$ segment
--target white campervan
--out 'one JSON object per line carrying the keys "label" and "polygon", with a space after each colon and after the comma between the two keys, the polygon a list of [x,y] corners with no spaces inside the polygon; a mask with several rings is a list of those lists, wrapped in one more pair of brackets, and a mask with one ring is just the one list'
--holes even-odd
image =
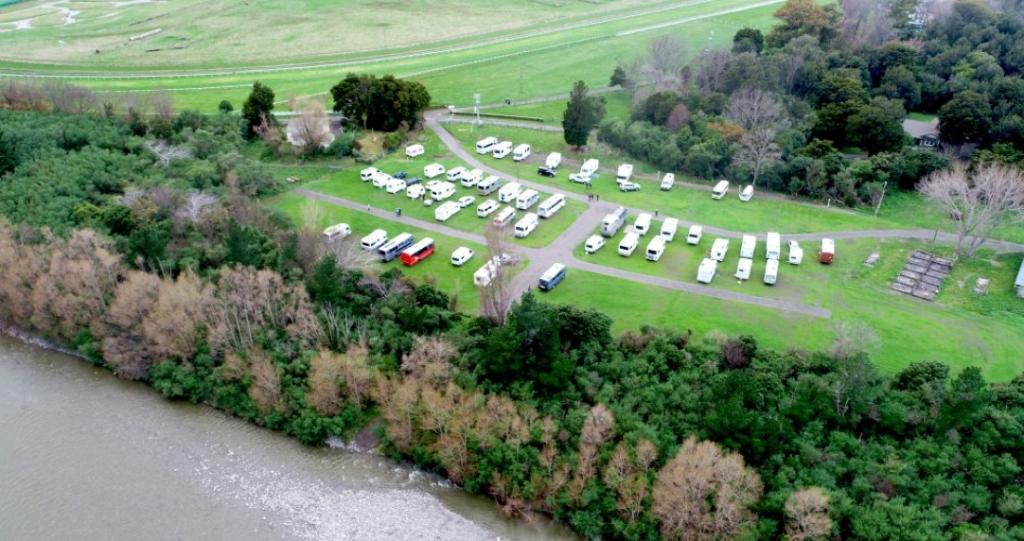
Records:
{"label": "white campervan", "polygon": [[478,217],[485,218],[497,210],[500,206],[498,202],[492,199],[487,199],[478,206],[476,212]]}
{"label": "white campervan", "polygon": [[666,173],[663,178],[660,185],[660,189],[663,191],[668,191],[674,186],[674,182],[675,178],[673,173]]}
{"label": "white campervan", "polygon": [[506,206],[500,210],[493,220],[493,224],[497,227],[503,227],[509,224],[516,216],[516,210],[510,206]]}
{"label": "white campervan", "polygon": [[392,194],[396,194],[405,190],[407,187],[406,181],[402,179],[396,178],[392,178],[387,184],[385,189],[387,193]]}
{"label": "white campervan", "polygon": [[687,236],[687,243],[691,245],[698,245],[702,237],[703,230],[702,226],[694,224],[690,226]]}
{"label": "white campervan", "polygon": [[458,166],[447,171],[446,176],[448,181],[452,182],[456,182],[460,181],[464,172],[466,171],[464,167]]}
{"label": "white campervan", "polygon": [[485,196],[490,194],[497,190],[500,184],[500,180],[499,177],[492,175],[481,181],[477,184],[477,191],[479,195]]}
{"label": "white campervan", "polygon": [[633,164],[621,164],[617,170],[616,181],[619,185],[630,181],[633,171]]}
{"label": "white campervan", "polygon": [[789,243],[789,252],[788,261],[790,264],[801,265],[804,253],[802,248],[797,241],[791,240]]}
{"label": "white campervan", "polygon": [[529,144],[522,143],[514,148],[513,155],[513,160],[519,162],[517,161],[522,161],[529,157],[531,153],[531,148]]}
{"label": "white campervan", "polygon": [[526,237],[535,230],[539,222],[538,217],[535,213],[527,213],[514,225],[514,235],[518,238],[524,238]]}
{"label": "white campervan", "polygon": [[435,220],[442,222],[444,222],[459,212],[462,208],[455,202],[451,201],[447,201],[435,208],[434,212]]}
{"label": "white campervan", "polygon": [[580,171],[580,175],[587,177],[591,177],[598,170],[599,166],[599,160],[591,158],[593,159],[587,159],[582,165]]}
{"label": "white campervan", "polygon": [[739,280],[749,280],[752,270],[753,260],[746,258],[741,258],[739,261],[736,273],[733,275]]}
{"label": "white campervan", "polygon": [[510,182],[502,186],[498,191],[498,198],[499,202],[509,204],[513,203],[519,195],[521,191],[521,185],[517,182]]}
{"label": "white campervan", "polygon": [[362,169],[360,173],[360,177],[363,182],[367,182],[371,180],[376,173],[381,172],[377,168],[373,167],[368,167],[363,169]]}
{"label": "white campervan", "polygon": [[455,194],[455,188],[454,184],[447,182],[441,182],[427,189],[431,198],[436,201],[440,201],[449,198]]}
{"label": "white campervan", "polygon": [[587,254],[591,254],[595,253],[606,244],[605,238],[599,235],[591,235],[585,242],[584,246],[584,250]]}
{"label": "white campervan", "polygon": [[494,146],[498,143],[498,139],[494,137],[487,137],[476,142],[476,152],[479,154],[487,154],[492,152]]}
{"label": "white campervan", "polygon": [[718,200],[722,199],[729,191],[729,182],[725,180],[720,180],[714,187],[712,191],[712,198]]}
{"label": "white campervan", "polygon": [[665,239],[660,236],[656,236],[648,243],[646,250],[646,259],[650,261],[658,261],[664,252],[666,245]]}
{"label": "white campervan", "polygon": [[741,244],[740,257],[743,258],[753,258],[756,250],[757,238],[753,235],[743,235]]}
{"label": "white campervan", "polygon": [[639,235],[634,232],[628,232],[623,237],[618,247],[618,251],[619,255],[628,257],[634,252],[639,242]]}
{"label": "white campervan", "polygon": [[323,231],[323,235],[326,241],[331,241],[344,238],[348,236],[352,233],[351,227],[346,223],[339,223],[328,227]]}
{"label": "white campervan", "polygon": [[414,158],[423,155],[425,151],[423,144],[412,144],[414,145],[409,145],[405,148],[405,152],[406,156],[410,158]]}
{"label": "white campervan", "polygon": [[428,165],[424,167],[424,174],[428,179],[432,179],[444,174],[446,170],[444,166],[440,164],[435,162]]}
{"label": "white campervan", "polygon": [[678,228],[678,220],[674,218],[666,218],[662,224],[660,231],[660,236],[665,239],[666,242],[670,242],[673,240]]}
{"label": "white campervan", "polygon": [[376,229],[361,239],[361,247],[365,250],[374,250],[380,247],[389,239],[386,231],[382,229]]}
{"label": "white campervan", "polygon": [[421,184],[415,184],[406,188],[406,196],[410,199],[419,199],[423,197],[426,192],[426,188]]}
{"label": "white campervan", "polygon": [[621,227],[625,224],[625,220],[627,216],[627,210],[623,207],[618,207],[618,208],[604,217],[602,221],[601,230],[601,234],[606,237],[611,237],[618,233]]}
{"label": "white campervan", "polygon": [[737,195],[741,202],[747,202],[751,200],[754,193],[754,189],[752,185],[748,185],[743,188],[741,192]]}
{"label": "white campervan", "polygon": [[528,189],[521,192],[516,198],[516,207],[521,210],[527,210],[539,202],[539,194],[534,190]]}
{"label": "white campervan", "polygon": [[770,260],[778,260],[781,256],[781,241],[779,233],[775,232],[769,232],[766,236],[766,258]]}
{"label": "white campervan", "polygon": [[538,215],[542,218],[548,219],[565,206],[566,202],[565,196],[562,194],[553,194],[538,205]]}
{"label": "white campervan", "polygon": [[492,152],[492,156],[499,159],[503,158],[509,155],[512,151],[513,145],[511,141],[503,141],[493,146]]}
{"label": "white campervan", "polygon": [[714,242],[711,249],[710,258],[720,262],[724,260],[728,251],[729,243],[729,239],[717,238]]}
{"label": "white campervan", "polygon": [[483,179],[483,172],[479,169],[471,169],[473,170],[464,171],[461,176],[460,181],[463,187],[470,188],[475,186]]}
{"label": "white campervan", "polygon": [[558,152],[552,152],[546,157],[545,162],[545,166],[549,169],[553,170],[558,168],[560,166],[562,159],[562,155]]}
{"label": "white campervan", "polygon": [[717,273],[717,261],[709,258],[704,258],[698,268],[697,282],[708,284],[713,280]]}
{"label": "white campervan", "polygon": [[767,261],[766,268],[763,280],[765,284],[770,285],[776,284],[778,278],[778,274],[779,264],[778,260],[773,259]]}
{"label": "white campervan", "polygon": [[386,173],[378,171],[372,175],[372,185],[376,188],[385,188],[388,183],[392,177]]}
{"label": "white campervan", "polygon": [[640,213],[637,217],[633,225],[634,232],[641,236],[645,236],[648,232],[650,228],[652,217],[649,213]]}

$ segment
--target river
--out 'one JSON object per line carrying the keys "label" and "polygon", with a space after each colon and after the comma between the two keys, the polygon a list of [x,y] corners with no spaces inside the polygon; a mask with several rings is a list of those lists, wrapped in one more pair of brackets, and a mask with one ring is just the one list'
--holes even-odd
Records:
{"label": "river", "polygon": [[0,335],[0,540],[104,539],[109,541],[218,539],[283,540],[562,539],[574,539],[569,531],[548,521],[529,523],[503,517],[489,499],[468,494],[437,477],[371,453],[335,448],[312,448],[207,407],[165,400],[145,385],[122,381],[75,358]]}

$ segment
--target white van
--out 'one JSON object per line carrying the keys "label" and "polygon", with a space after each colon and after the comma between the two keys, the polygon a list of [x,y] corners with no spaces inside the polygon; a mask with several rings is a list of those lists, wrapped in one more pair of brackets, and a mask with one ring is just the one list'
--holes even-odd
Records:
{"label": "white van", "polygon": [[479,169],[471,169],[473,170],[464,171],[461,176],[460,182],[463,187],[470,188],[475,186],[483,179],[483,172]]}
{"label": "white van", "polygon": [[461,166],[458,166],[447,171],[446,177],[448,181],[457,182],[461,180],[462,176],[465,171],[465,168]]}
{"label": "white van", "polygon": [[633,171],[633,164],[621,164],[617,170],[616,181],[619,185],[630,181]]}
{"label": "white van", "polygon": [[518,238],[524,238],[526,237],[535,230],[539,222],[538,217],[535,213],[527,213],[514,225],[514,235]]}
{"label": "white van", "polygon": [[646,259],[650,261],[658,261],[664,252],[666,246],[666,242],[664,238],[660,236],[656,236],[648,243],[646,250]]}
{"label": "white van", "polygon": [[406,156],[410,158],[414,158],[420,156],[424,154],[425,150],[422,144],[412,144],[414,145],[409,145],[405,148],[405,152]]}
{"label": "white van", "polygon": [[348,236],[352,233],[351,227],[346,223],[340,223],[327,227],[323,232],[324,239],[328,241],[332,241],[344,238]]}
{"label": "white van", "polygon": [[729,182],[725,180],[720,180],[715,186],[712,191],[712,198],[718,200],[722,199],[729,191]]}
{"label": "white van", "polygon": [[509,182],[501,187],[498,192],[498,200],[502,203],[510,204],[516,200],[521,191],[521,185],[517,182]]}
{"label": "white van", "polygon": [[704,258],[699,265],[698,270],[697,281],[701,283],[708,284],[713,280],[717,273],[717,261],[709,258]]}
{"label": "white van", "polygon": [[479,195],[485,196],[491,194],[500,187],[500,178],[496,176],[492,175],[481,181],[477,185],[477,191]]}
{"label": "white van", "polygon": [[562,194],[553,194],[538,205],[538,215],[542,218],[546,219],[551,217],[558,211],[565,206],[566,202],[565,196]]}
{"label": "white van", "polygon": [[562,159],[562,155],[558,152],[552,152],[546,157],[545,162],[545,167],[552,170],[556,169],[560,166]]}
{"label": "white van", "polygon": [[670,242],[673,240],[678,228],[678,220],[674,218],[666,218],[663,222],[660,231],[660,236],[665,239],[666,242]]}
{"label": "white van", "polygon": [[802,248],[797,241],[791,240],[789,243],[789,250],[788,263],[795,265],[801,265],[804,253]]}
{"label": "white van", "polygon": [[781,241],[779,233],[775,232],[769,232],[766,236],[766,258],[772,260],[778,260],[781,256]]}
{"label": "white van", "polygon": [[360,177],[363,182],[367,182],[371,180],[375,174],[381,172],[377,168],[373,167],[368,167],[363,169],[362,169],[360,173]]}
{"label": "white van", "polygon": [[497,227],[504,227],[513,221],[516,217],[516,210],[510,206],[506,206],[500,210],[493,220],[493,224]]}
{"label": "white van", "polygon": [[729,243],[729,239],[717,238],[713,244],[711,250],[710,258],[720,262],[724,260],[728,251]]}
{"label": "white van", "polygon": [[650,213],[640,213],[637,217],[633,225],[634,232],[641,236],[645,236],[650,228],[652,217]]}
{"label": "white van", "polygon": [[428,192],[431,198],[436,201],[440,201],[449,198],[455,194],[455,188],[454,184],[447,182],[442,182],[428,189]]}
{"label": "white van", "polygon": [[476,213],[479,218],[485,218],[497,210],[500,206],[498,202],[492,199],[487,199],[477,207]]}
{"label": "white van", "polygon": [[587,254],[592,254],[596,252],[606,244],[605,238],[599,235],[592,235],[586,240],[584,245],[584,249]]}
{"label": "white van", "polygon": [[738,195],[739,200],[743,202],[747,202],[751,200],[754,193],[754,189],[752,185],[748,185],[742,189],[742,190]]}
{"label": "white van", "polygon": [[444,222],[459,212],[462,208],[455,202],[451,201],[447,201],[435,208],[434,212],[435,220],[437,221]]}
{"label": "white van", "polygon": [[374,250],[380,247],[389,239],[386,231],[382,229],[376,229],[361,239],[361,245],[364,250]]}
{"label": "white van", "polygon": [[486,137],[476,142],[476,152],[479,154],[487,154],[492,152],[494,146],[498,143],[498,139],[494,137]]}
{"label": "white van", "polygon": [[618,247],[618,255],[629,257],[634,252],[639,242],[639,235],[634,232],[628,232],[623,237]]}
{"label": "white van", "polygon": [[372,185],[376,188],[385,188],[392,178],[391,176],[383,172],[378,171],[372,175]]}
{"label": "white van", "polygon": [[502,141],[494,146],[492,150],[492,155],[494,158],[501,159],[509,155],[512,151],[513,145],[511,141]]}
{"label": "white van", "polygon": [[516,199],[516,207],[521,210],[527,210],[539,202],[539,194],[534,190],[528,189],[521,192]]}
{"label": "white van", "polygon": [[428,165],[424,167],[424,174],[428,179],[432,179],[444,174],[446,170],[444,166],[440,164],[435,162]]}
{"label": "white van", "polygon": [[517,161],[522,161],[529,157],[531,153],[531,148],[529,144],[522,143],[514,148],[513,155],[513,160],[519,162]]}
{"label": "white van", "polygon": [[737,269],[736,273],[733,275],[739,280],[749,280],[752,270],[753,263],[752,259],[744,258],[740,258]]}
{"label": "white van", "polygon": [[674,186],[674,182],[675,178],[673,173],[666,173],[663,178],[660,185],[660,189],[663,191],[668,191]]}
{"label": "white van", "polygon": [[452,266],[461,267],[475,255],[475,251],[470,248],[463,246],[459,246],[452,254],[450,259]]}
{"label": "white van", "polygon": [[773,259],[767,261],[766,268],[763,280],[765,284],[770,285],[776,284],[778,277],[779,261]]}
{"label": "white van", "polygon": [[691,225],[688,231],[687,238],[687,243],[690,245],[698,245],[702,237],[703,228],[699,225]]}
{"label": "white van", "polygon": [[580,171],[580,175],[587,177],[591,177],[598,170],[599,166],[599,161],[596,159],[587,159],[582,165]]}
{"label": "white van", "polygon": [[406,181],[402,179],[396,178],[392,178],[387,184],[385,189],[387,193],[392,194],[396,194],[405,190],[407,187]]}
{"label": "white van", "polygon": [[740,258],[753,258],[756,250],[757,238],[753,235],[743,235],[742,240],[740,254]]}

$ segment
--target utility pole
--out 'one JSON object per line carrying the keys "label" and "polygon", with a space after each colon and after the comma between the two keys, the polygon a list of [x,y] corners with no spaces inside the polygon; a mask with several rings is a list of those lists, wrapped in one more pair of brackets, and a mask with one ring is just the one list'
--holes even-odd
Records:
{"label": "utility pole", "polygon": [[882,193],[881,194],[877,205],[874,214],[875,217],[877,217],[879,213],[881,205],[886,193],[887,185],[887,181],[885,181],[883,185]]}
{"label": "utility pole", "polygon": [[481,96],[480,93],[474,93],[474,111],[476,118],[476,124],[479,125],[481,124],[480,111],[480,100]]}

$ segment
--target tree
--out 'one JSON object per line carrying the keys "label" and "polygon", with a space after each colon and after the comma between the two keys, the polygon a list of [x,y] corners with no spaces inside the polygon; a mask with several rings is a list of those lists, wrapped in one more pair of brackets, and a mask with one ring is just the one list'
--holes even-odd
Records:
{"label": "tree", "polygon": [[755,88],[746,88],[736,92],[731,96],[726,112],[726,116],[747,130],[769,127],[781,128],[786,118],[786,113],[781,103],[774,94]]}
{"label": "tree", "polygon": [[905,143],[907,138],[902,126],[902,120],[906,114],[901,101],[888,98],[876,97],[849,117],[847,127],[847,140],[872,154],[884,151],[898,151]]}
{"label": "tree", "polygon": [[787,538],[793,541],[806,541],[816,539],[823,539],[829,537],[832,531],[832,522],[829,516],[829,496],[824,490],[818,487],[810,487],[793,492],[785,502],[786,524],[785,528]]}
{"label": "tree", "polygon": [[770,31],[766,38],[767,46],[775,48],[781,48],[794,38],[805,35],[810,36],[823,43],[828,41],[832,34],[838,14],[834,10],[834,6],[830,9],[823,7],[813,0],[789,0],[773,15],[782,21]]}
{"label": "tree", "polygon": [[939,127],[942,139],[949,143],[957,145],[969,142],[985,142],[991,127],[991,109],[987,98],[982,94],[970,90],[959,93],[939,110]]}
{"label": "tree", "polygon": [[230,101],[225,99],[221,101],[218,105],[218,109],[220,113],[224,114],[228,114],[232,112],[234,108]]}
{"label": "tree", "polygon": [[301,154],[309,155],[322,151],[331,141],[333,137],[330,131],[330,123],[323,105],[318,101],[313,100],[302,103],[300,113],[288,121],[288,138],[298,149]]}
{"label": "tree", "polygon": [[662,534],[666,539],[705,540],[736,538],[754,522],[755,516],[748,508],[761,498],[762,484],[757,473],[745,466],[743,458],[737,453],[724,452],[715,443],[690,437],[683,444],[675,456],[659,471],[654,485],[651,513],[659,520]]}
{"label": "tree", "polygon": [[622,65],[616,65],[610,78],[609,82],[609,86],[619,86],[623,88],[629,87],[631,83]]}
{"label": "tree", "polygon": [[887,69],[879,87],[878,92],[885,97],[902,100],[907,110],[913,110],[921,103],[921,85],[915,73],[909,68],[901,64]]}
{"label": "tree", "polygon": [[876,47],[893,40],[896,36],[893,13],[894,9],[893,2],[886,0],[843,0],[840,4],[842,11],[842,17],[840,23],[840,33],[843,40],[848,44],[856,48],[869,47]]}
{"label": "tree", "polygon": [[733,45],[732,50],[735,53],[752,52],[759,54],[763,51],[764,45],[764,36],[760,30],[748,27],[744,27],[737,31],[733,38]]}
{"label": "tree", "polygon": [[578,81],[570,94],[570,98],[563,116],[563,130],[566,143],[579,149],[587,144],[590,132],[602,118],[604,114],[604,108],[603,101],[587,96],[588,89],[584,81]]}
{"label": "tree", "polygon": [[402,80],[388,74],[378,79],[375,75],[350,73],[330,90],[333,101],[333,111],[342,112],[347,122],[352,123],[363,128],[385,131],[394,131],[404,124],[410,127],[415,126],[418,120],[419,112],[428,106],[431,98],[425,87],[419,82]]}
{"label": "tree", "polygon": [[508,313],[516,299],[511,284],[512,273],[507,270],[508,263],[501,261],[508,253],[508,243],[506,231],[495,226],[489,226],[485,232],[488,261],[485,266],[492,269],[492,279],[488,285],[479,287],[481,304],[481,311],[483,316],[500,325],[505,323]]}
{"label": "tree", "polygon": [[748,130],[742,135],[739,141],[739,149],[733,158],[735,163],[749,167],[752,174],[752,185],[756,185],[761,174],[767,166],[779,161],[782,156],[781,150],[775,141],[776,133],[774,127],[764,127]]}
{"label": "tree", "polygon": [[250,94],[243,104],[242,112],[242,116],[246,123],[246,135],[251,138],[257,135],[257,128],[261,125],[274,122],[272,112],[274,105],[275,94],[272,89],[258,81],[253,84],[252,90]]}
{"label": "tree", "polygon": [[926,197],[940,205],[954,221],[958,235],[956,250],[957,256],[972,257],[997,227],[1024,219],[1024,171],[996,163],[988,163],[977,166],[972,172],[961,164],[956,164],[952,169],[932,173],[919,186],[919,191]]}

